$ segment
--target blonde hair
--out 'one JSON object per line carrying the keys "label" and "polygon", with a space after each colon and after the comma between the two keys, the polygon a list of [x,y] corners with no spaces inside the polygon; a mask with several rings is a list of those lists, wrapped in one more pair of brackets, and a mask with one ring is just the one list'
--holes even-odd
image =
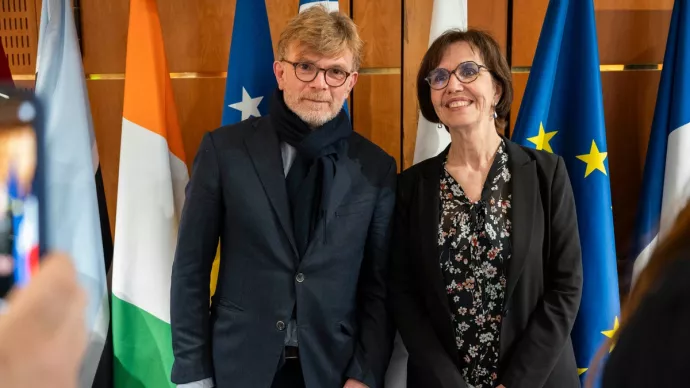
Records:
{"label": "blonde hair", "polygon": [[287,26],[281,33],[277,48],[277,58],[286,59],[287,51],[294,42],[304,51],[314,53],[328,57],[334,57],[342,54],[345,50],[349,49],[353,56],[353,71],[357,71],[361,64],[363,43],[357,31],[357,27],[349,17],[339,12],[328,12],[323,6],[313,6],[301,12],[289,22]]}

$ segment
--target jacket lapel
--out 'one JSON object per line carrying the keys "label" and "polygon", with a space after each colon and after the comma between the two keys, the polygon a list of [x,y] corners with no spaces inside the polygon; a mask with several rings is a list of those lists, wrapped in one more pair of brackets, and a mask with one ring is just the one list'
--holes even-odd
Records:
{"label": "jacket lapel", "polygon": [[441,250],[438,244],[438,231],[441,214],[440,209],[440,182],[443,163],[450,147],[448,147],[437,156],[425,163],[421,172],[422,178],[417,189],[418,201],[419,206],[415,217],[418,225],[420,255],[423,259],[424,278],[428,280],[428,286],[432,289],[434,304],[429,306],[431,318],[434,322],[434,326],[438,328],[441,342],[446,350],[451,356],[455,364],[459,364],[450,306],[447,295],[445,282],[440,265],[440,258]]}
{"label": "jacket lapel", "polygon": [[440,181],[443,162],[447,154],[448,148],[443,152],[435,157],[423,166],[422,179],[418,187],[419,207],[417,215],[420,234],[419,240],[422,256],[426,258],[425,265],[427,276],[433,289],[433,293],[444,308],[444,316],[450,317],[450,308],[445,287],[445,281],[441,271],[439,259],[441,252],[438,242],[438,231],[440,219]]}
{"label": "jacket lapel", "polygon": [[538,192],[536,170],[536,165],[518,145],[506,139],[507,149],[511,168],[512,182],[512,230],[511,234],[512,254],[508,262],[507,275],[507,283],[504,306],[510,299],[524,267],[530,248],[536,201]]}
{"label": "jacket lapel", "polygon": [[254,125],[256,129],[254,133],[246,138],[245,141],[249,154],[269,200],[290,243],[295,257],[299,257],[294,237],[287,193],[285,184],[285,180],[279,142],[277,135],[271,126],[270,121],[266,119],[258,119]]}
{"label": "jacket lapel", "polygon": [[339,206],[346,195],[349,191],[352,185],[353,177],[361,171],[361,166],[346,155],[345,155],[336,161],[336,172],[328,201],[326,219],[326,225],[331,221],[335,214],[335,209]]}

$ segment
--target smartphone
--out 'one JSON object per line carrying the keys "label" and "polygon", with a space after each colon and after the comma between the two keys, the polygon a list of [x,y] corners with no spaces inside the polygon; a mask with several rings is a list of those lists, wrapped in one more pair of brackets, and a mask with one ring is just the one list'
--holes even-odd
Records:
{"label": "smartphone", "polygon": [[43,241],[45,220],[44,207],[44,196],[43,129],[40,103],[33,93],[5,85],[0,85],[0,309],[4,309],[5,297],[13,288],[25,286],[37,272],[40,258],[44,253]]}

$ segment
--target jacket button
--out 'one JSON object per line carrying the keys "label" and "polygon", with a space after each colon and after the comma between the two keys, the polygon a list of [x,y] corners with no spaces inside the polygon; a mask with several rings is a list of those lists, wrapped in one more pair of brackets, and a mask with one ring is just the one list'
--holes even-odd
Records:
{"label": "jacket button", "polygon": [[305,277],[303,273],[298,273],[296,276],[296,281],[300,283],[302,283],[305,279]]}
{"label": "jacket button", "polygon": [[284,322],[282,321],[278,321],[276,324],[276,328],[280,331],[282,331],[284,330],[286,326]]}

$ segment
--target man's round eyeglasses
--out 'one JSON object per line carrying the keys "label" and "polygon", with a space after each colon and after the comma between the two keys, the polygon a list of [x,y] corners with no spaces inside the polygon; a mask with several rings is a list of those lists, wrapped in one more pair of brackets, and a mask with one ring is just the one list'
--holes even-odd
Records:
{"label": "man's round eyeglasses", "polygon": [[437,68],[429,72],[428,76],[425,79],[431,88],[437,90],[443,89],[449,84],[451,73],[455,75],[460,82],[465,83],[470,83],[477,79],[482,68],[489,70],[486,66],[478,64],[473,61],[467,61],[459,64],[452,72],[444,68]]}
{"label": "man's round eyeglasses", "polygon": [[318,67],[315,64],[307,62],[292,62],[284,59],[281,61],[291,64],[294,69],[296,77],[301,81],[306,82],[310,82],[314,80],[322,70],[324,73],[324,77],[326,84],[332,87],[338,87],[343,85],[351,73],[338,68],[332,68],[326,69]]}

